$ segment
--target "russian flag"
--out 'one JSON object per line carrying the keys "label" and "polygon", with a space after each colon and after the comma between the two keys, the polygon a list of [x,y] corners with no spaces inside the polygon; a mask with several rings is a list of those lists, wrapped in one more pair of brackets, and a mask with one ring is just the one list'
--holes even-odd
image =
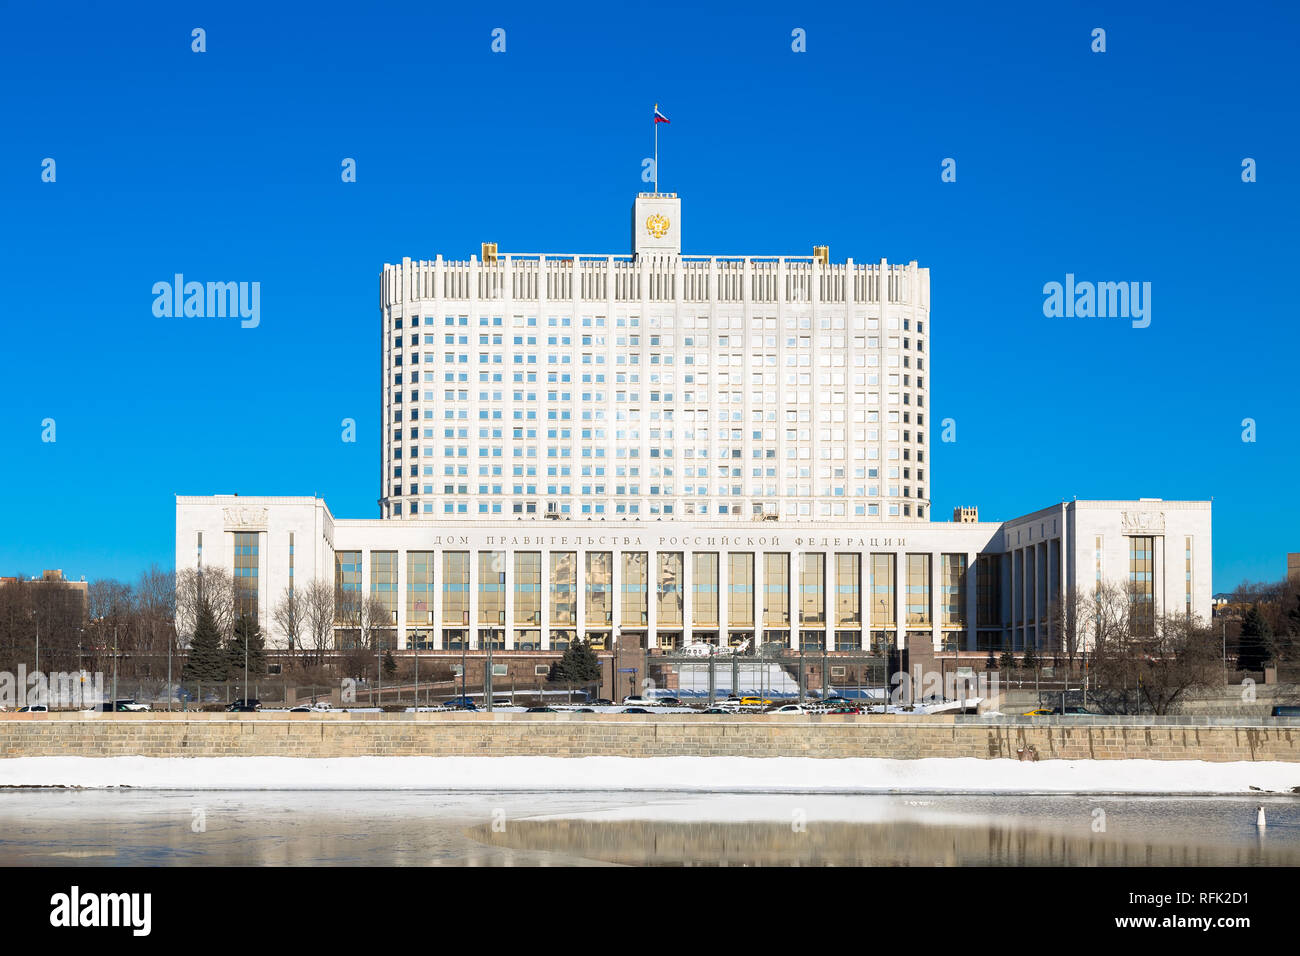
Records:
{"label": "russian flag", "polygon": [[670,123],[670,120],[663,115],[656,104],[654,110],[654,123]]}

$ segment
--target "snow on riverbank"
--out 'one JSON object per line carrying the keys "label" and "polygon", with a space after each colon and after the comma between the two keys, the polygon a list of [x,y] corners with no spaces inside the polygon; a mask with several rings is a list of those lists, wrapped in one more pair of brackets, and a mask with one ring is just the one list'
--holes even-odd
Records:
{"label": "snow on riverbank", "polygon": [[622,757],[366,757],[332,758],[243,757],[218,758],[76,757],[31,757],[0,759],[0,787],[49,787],[213,790],[685,791],[690,792],[903,792],[1225,794],[1261,791],[1287,794],[1300,786],[1300,764],[1280,762],[1228,762],[1137,760],[1100,760],[1023,762],[1009,759],[945,758],[898,760],[868,758]]}

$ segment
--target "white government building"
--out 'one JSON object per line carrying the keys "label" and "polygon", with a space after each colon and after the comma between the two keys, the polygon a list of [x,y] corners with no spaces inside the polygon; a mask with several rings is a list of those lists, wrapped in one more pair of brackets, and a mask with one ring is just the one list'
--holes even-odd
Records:
{"label": "white government building", "polygon": [[[975,650],[1053,648],[1052,609],[1069,591],[1088,592],[1099,580],[1132,585],[1155,614],[1189,610],[1208,618],[1211,598],[1211,510],[1209,501],[1071,501],[1004,522],[983,522],[963,508],[951,523],[930,521],[929,420],[929,272],[916,264],[831,262],[825,246],[809,257],[682,256],[680,199],[651,192],[634,201],[632,255],[507,255],[484,243],[482,257],[385,264],[381,278],[384,429],[379,519],[336,519],[320,498],[177,496],[176,568],[220,565],[234,573],[243,606],[257,615],[272,644],[285,642],[270,611],[288,587],[316,578],[332,582],[341,598],[372,594],[391,614],[391,639],[398,648],[560,650],[578,635],[607,648],[612,637],[657,649],[701,642],[853,650],[880,647]],[[356,636],[350,622],[340,621],[339,645]]]}

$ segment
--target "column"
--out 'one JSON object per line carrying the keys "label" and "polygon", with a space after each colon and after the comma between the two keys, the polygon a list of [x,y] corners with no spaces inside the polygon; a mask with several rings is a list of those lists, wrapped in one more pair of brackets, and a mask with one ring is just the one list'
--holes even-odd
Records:
{"label": "column", "polygon": [[550,551],[542,550],[541,556],[540,631],[540,649],[546,651],[550,651],[551,557]]}
{"label": "column", "polygon": [[718,622],[719,648],[724,649],[728,647],[730,602],[729,587],[729,554],[724,550],[718,550]]}
{"label": "column", "polygon": [[682,571],[680,585],[683,589],[682,600],[682,620],[683,646],[693,642],[693,595],[695,583],[694,551],[683,543],[682,560]]}
{"label": "column", "polygon": [[905,553],[896,553],[894,565],[894,605],[895,627],[894,643],[896,651],[904,647],[904,637],[906,625],[906,586],[905,569],[906,557]]}
{"label": "column", "polygon": [[509,550],[503,550],[504,598],[505,619],[504,628],[504,646],[506,651],[515,650],[514,598],[516,583],[516,569],[514,563],[514,552]]}
{"label": "column", "polygon": [[[647,569],[646,574],[647,635],[647,647],[659,647],[657,629],[658,625],[655,595],[655,587],[657,583],[658,551],[651,550],[646,552]],[[616,560],[620,554],[615,552]]]}
{"label": "column", "polygon": [[835,553],[829,551],[823,553],[823,583],[822,606],[825,632],[822,645],[830,652],[836,649],[835,639],[838,591],[838,564]]}
{"label": "column", "polygon": [[788,647],[792,650],[800,649],[799,618],[799,595],[800,573],[799,552],[792,551],[786,554],[787,571],[786,575],[787,587],[786,595],[789,630]]}
{"label": "column", "polygon": [[573,627],[575,634],[575,639],[580,639],[585,635],[586,619],[586,551],[576,550],[574,575],[575,589],[575,619]]}
{"label": "column", "polygon": [[431,558],[433,583],[432,589],[431,614],[433,637],[433,646],[435,650],[444,650],[442,613],[443,609],[443,596],[442,589],[444,584],[445,572],[442,562],[444,553],[439,549],[435,549]]}
{"label": "column", "polygon": [[968,650],[977,650],[978,602],[978,575],[977,564],[978,554],[968,551],[966,555],[966,570],[964,578],[966,626],[963,633],[963,645]]}
{"label": "column", "polygon": [[406,627],[407,623],[406,614],[407,568],[407,552],[399,549],[397,553],[397,584],[396,607],[397,635],[397,648],[402,649],[407,649]]}
{"label": "column", "polygon": [[478,597],[479,575],[478,571],[479,559],[478,551],[472,549],[468,551],[469,557],[469,592],[467,596],[467,606],[469,610],[469,649],[474,650],[479,649],[479,630],[478,619],[479,601]]}
{"label": "column", "polygon": [[942,625],[940,608],[941,604],[940,597],[942,584],[940,580],[943,570],[942,552],[932,552],[927,555],[929,570],[928,576],[929,586],[929,610],[931,625],[931,633],[932,647],[937,655],[942,650]]}

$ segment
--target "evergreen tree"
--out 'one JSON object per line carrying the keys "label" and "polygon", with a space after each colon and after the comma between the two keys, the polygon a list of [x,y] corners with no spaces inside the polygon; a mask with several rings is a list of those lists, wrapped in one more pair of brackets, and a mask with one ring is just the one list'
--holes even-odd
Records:
{"label": "evergreen tree", "polygon": [[196,625],[190,644],[188,656],[182,672],[182,680],[186,682],[221,682],[227,679],[227,659],[222,648],[220,631],[213,611],[208,601],[204,599],[200,601],[196,617]]}
{"label": "evergreen tree", "polygon": [[1238,668],[1247,671],[1259,671],[1271,661],[1273,655],[1271,646],[1272,630],[1266,618],[1261,614],[1256,604],[1244,616],[1241,627],[1238,650]]}
{"label": "evergreen tree", "polygon": [[993,653],[990,649],[985,662],[985,668],[987,672],[998,668],[998,662]]}
{"label": "evergreen tree", "polygon": [[382,659],[382,667],[384,677],[390,680],[395,677],[397,670],[397,664],[390,650],[386,650]]}
{"label": "evergreen tree", "polygon": [[596,654],[585,640],[577,639],[570,643],[560,660],[553,664],[548,679],[553,682],[574,685],[581,685],[601,680],[601,668]]}
{"label": "evergreen tree", "polygon": [[999,662],[999,666],[1001,670],[1010,671],[1016,668],[1016,661],[1014,656],[1010,650],[1006,650],[1000,655]]}
{"label": "evergreen tree", "polygon": [[255,619],[246,615],[241,615],[235,625],[232,637],[227,647],[227,667],[228,679],[236,679],[242,681],[245,670],[245,643],[248,647],[247,672],[250,679],[266,675],[267,665],[263,635]]}
{"label": "evergreen tree", "polygon": [[1037,661],[1033,647],[1027,647],[1021,663],[1022,667],[1027,670],[1034,670],[1037,666]]}

